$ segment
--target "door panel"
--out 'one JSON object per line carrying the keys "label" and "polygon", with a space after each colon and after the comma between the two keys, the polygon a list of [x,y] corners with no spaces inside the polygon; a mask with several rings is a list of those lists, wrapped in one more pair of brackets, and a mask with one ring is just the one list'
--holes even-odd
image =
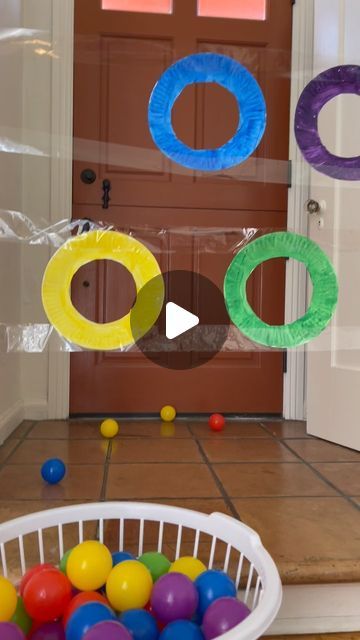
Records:
{"label": "door panel", "polygon": [[[102,11],[99,0],[76,0],[75,41],[74,170],[74,218],[88,217],[134,234],[154,251],[163,272],[178,269],[192,270],[209,278],[222,289],[224,276],[245,228],[259,228],[261,233],[286,228],[291,28],[291,1],[269,0],[267,21],[201,18],[196,15],[196,0],[175,0],[173,15]],[[152,88],[163,71],[174,61],[190,53],[207,51],[229,55],[245,65],[258,79],[267,100],[268,126],[260,146],[247,162],[218,175],[191,171],[169,161],[153,144],[147,125],[147,105]],[[211,361],[191,370],[175,371],[158,367],[135,350],[127,353],[76,353],[71,355],[71,413],[157,412],[162,403],[175,404],[180,412],[209,412],[215,410],[242,413],[282,413],[282,353],[256,350],[220,353]],[[214,84],[187,87],[174,105],[173,122],[177,135],[186,143],[197,148],[211,148],[224,143],[233,133],[239,117],[233,96]],[[83,276],[74,279],[73,298],[79,309],[90,309],[99,322],[118,316],[120,308],[130,308],[133,292],[129,279],[105,263],[87,265],[87,287],[82,286]],[[256,311],[270,322],[282,323],[284,311],[284,261],[270,261],[254,272],[248,287],[249,300]],[[110,207],[102,209],[102,183],[103,179],[111,180]],[[94,169],[97,179],[93,184],[84,184],[79,177],[84,168]],[[192,361],[201,362],[201,354],[191,354]],[[117,301],[120,294],[124,297],[121,306]],[[219,237],[217,229],[224,230]]]}

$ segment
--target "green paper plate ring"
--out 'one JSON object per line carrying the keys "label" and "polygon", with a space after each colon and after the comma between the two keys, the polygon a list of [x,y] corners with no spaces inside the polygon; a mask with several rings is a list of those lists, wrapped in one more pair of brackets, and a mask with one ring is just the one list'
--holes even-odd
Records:
{"label": "green paper plate ring", "polygon": [[[315,242],[303,236],[288,232],[278,232],[265,235],[251,242],[235,256],[227,271],[224,282],[224,293],[227,309],[232,321],[242,333],[252,340],[260,344],[276,348],[292,348],[308,342],[319,335],[326,327],[330,321],[336,308],[338,297],[338,286],[336,274],[330,261],[326,255]],[[247,301],[246,284],[249,277],[256,267],[266,260],[280,257],[286,257],[295,259],[305,264],[310,276],[313,286],[313,292],[310,305],[306,313],[295,322],[279,326],[268,325],[259,318],[254,312]]]}

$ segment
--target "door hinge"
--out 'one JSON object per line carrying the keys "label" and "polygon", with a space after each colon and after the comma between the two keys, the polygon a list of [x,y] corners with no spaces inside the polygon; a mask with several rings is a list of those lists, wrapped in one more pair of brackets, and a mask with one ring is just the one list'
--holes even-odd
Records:
{"label": "door hinge", "polygon": [[283,352],[283,372],[284,374],[287,373],[287,369],[288,351],[286,350],[284,351]]}
{"label": "door hinge", "polygon": [[291,0],[291,4],[294,5],[295,5],[296,1],[297,0]]}
{"label": "door hinge", "polygon": [[292,175],[293,171],[292,166],[292,160],[289,160],[288,163],[288,183],[287,185],[289,189],[292,187]]}

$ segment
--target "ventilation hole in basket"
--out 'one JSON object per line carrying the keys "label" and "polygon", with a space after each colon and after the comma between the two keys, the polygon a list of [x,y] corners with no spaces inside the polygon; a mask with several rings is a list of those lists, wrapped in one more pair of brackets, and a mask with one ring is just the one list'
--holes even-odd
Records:
{"label": "ventilation hole in basket", "polygon": [[12,582],[16,584],[20,580],[22,576],[21,564],[18,540],[14,540],[4,544],[4,550],[6,561],[7,572],[7,576]]}
{"label": "ventilation hole in basket", "polygon": [[207,567],[209,566],[209,562],[211,550],[212,540],[212,536],[203,532],[200,532],[198,552],[197,556],[205,565]]}
{"label": "ventilation hole in basket", "polygon": [[139,520],[131,519],[125,519],[124,522],[124,539],[123,550],[133,554],[134,556],[138,556],[138,552],[139,532],[140,524]]}
{"label": "ventilation hole in basket", "polygon": [[234,582],[236,581],[239,563],[240,555],[238,550],[233,547],[231,547],[227,571],[228,574]]}
{"label": "ventilation hole in basket", "polygon": [[120,521],[117,519],[108,519],[103,521],[103,530],[104,544],[108,547],[111,552],[116,552],[120,550]]}
{"label": "ventilation hole in basket", "polygon": [[150,551],[158,551],[159,533],[159,521],[144,521],[143,532],[143,553]]}
{"label": "ventilation hole in basket", "polygon": [[169,559],[172,563],[175,559],[176,555],[176,549],[178,530],[177,526],[169,523],[165,523],[164,525],[163,548],[163,552]]}
{"label": "ventilation hole in basket", "polygon": [[[41,562],[38,537],[37,533],[31,533],[23,537],[23,542],[24,558],[27,569]],[[19,567],[20,565],[21,567],[20,549],[18,546]]]}
{"label": "ventilation hole in basket", "polygon": [[52,564],[59,564],[59,550],[58,531],[58,527],[50,527],[42,530],[42,535],[38,541],[39,551],[40,557],[40,561],[46,562]]}
{"label": "ventilation hole in basket", "polygon": [[251,565],[247,558],[243,558],[240,580],[238,584],[238,589],[240,590],[241,594],[241,598],[243,601],[245,593],[247,587],[250,570]]}

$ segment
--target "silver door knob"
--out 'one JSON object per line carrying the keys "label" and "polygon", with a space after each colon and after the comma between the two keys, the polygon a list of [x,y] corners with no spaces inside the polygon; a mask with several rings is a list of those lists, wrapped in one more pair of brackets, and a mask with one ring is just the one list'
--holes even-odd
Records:
{"label": "silver door knob", "polygon": [[320,213],[321,209],[321,206],[319,202],[315,200],[311,199],[309,199],[306,204],[306,209],[309,214],[316,214]]}

